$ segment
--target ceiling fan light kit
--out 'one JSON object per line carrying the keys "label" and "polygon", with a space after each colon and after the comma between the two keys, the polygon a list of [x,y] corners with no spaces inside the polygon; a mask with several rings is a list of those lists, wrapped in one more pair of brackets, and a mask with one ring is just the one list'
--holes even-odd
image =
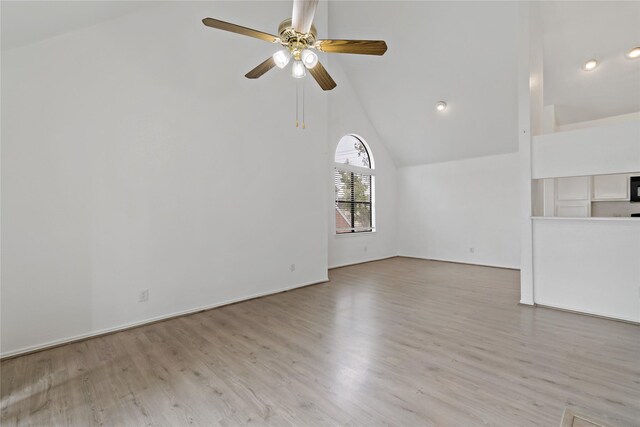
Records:
{"label": "ceiling fan light kit", "polygon": [[282,49],[273,54],[273,56],[272,56],[276,66],[281,69],[282,69],[289,63],[291,56],[290,52],[286,49]]}
{"label": "ceiling fan light kit", "polygon": [[293,61],[292,70],[292,77],[297,78],[302,78],[306,76],[306,72],[305,67],[302,61],[297,59]]}
{"label": "ceiling fan light kit", "polygon": [[305,67],[309,69],[313,68],[318,62],[318,56],[312,50],[308,49],[304,49],[301,53],[301,55],[300,55]]}
{"label": "ceiling fan light kit", "polygon": [[386,43],[381,40],[325,40],[317,38],[317,31],[312,22],[317,6],[318,0],[294,0],[292,18],[283,20],[278,27],[278,36],[212,18],[206,18],[202,21],[206,26],[247,36],[273,43],[281,44],[283,48],[275,53],[244,76],[251,79],[257,79],[274,67],[285,68],[293,57],[292,72],[292,77],[299,79],[304,77],[308,71],[323,90],[331,90],[337,86],[335,82],[319,61],[318,56],[313,50],[329,53],[340,53],[374,55],[381,56],[387,51]]}

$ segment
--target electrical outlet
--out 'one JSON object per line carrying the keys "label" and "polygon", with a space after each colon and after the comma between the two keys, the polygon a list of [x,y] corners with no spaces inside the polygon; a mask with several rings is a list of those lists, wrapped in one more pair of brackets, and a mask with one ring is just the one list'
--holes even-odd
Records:
{"label": "electrical outlet", "polygon": [[295,264],[291,264],[290,267],[290,271],[293,272],[295,271],[296,267],[296,265]]}
{"label": "electrical outlet", "polygon": [[149,298],[149,289],[143,289],[139,291],[138,297],[138,301],[141,302],[147,302]]}
{"label": "electrical outlet", "polygon": [[474,247],[470,247],[469,250],[470,253],[475,253],[475,249]]}

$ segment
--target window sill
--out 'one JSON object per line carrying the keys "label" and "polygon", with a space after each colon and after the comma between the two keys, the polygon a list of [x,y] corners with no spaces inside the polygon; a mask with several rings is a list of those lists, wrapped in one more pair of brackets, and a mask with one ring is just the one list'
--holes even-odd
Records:
{"label": "window sill", "polygon": [[334,237],[337,238],[349,238],[359,236],[359,237],[375,235],[376,234],[376,230],[372,230],[374,231],[365,232],[347,233],[339,233],[339,234],[334,232]]}

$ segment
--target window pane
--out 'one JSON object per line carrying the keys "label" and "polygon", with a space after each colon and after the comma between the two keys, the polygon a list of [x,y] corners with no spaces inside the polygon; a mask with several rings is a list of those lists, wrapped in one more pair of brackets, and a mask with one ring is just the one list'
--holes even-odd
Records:
{"label": "window pane", "polygon": [[354,201],[359,202],[371,202],[371,175],[365,175],[353,173],[352,182],[354,197]]}
{"label": "window pane", "polygon": [[356,231],[361,230],[371,230],[371,205],[369,204],[356,203],[354,206],[355,220],[355,227]]}
{"label": "window pane", "polygon": [[352,204],[349,202],[336,202],[335,210],[336,224],[336,233],[346,233],[351,232],[352,228],[351,223],[351,212]]}
{"label": "window pane", "polygon": [[335,200],[346,201],[371,202],[371,183],[372,179],[371,175],[365,175],[336,169],[334,178],[335,192]]}
{"label": "window pane", "polygon": [[335,187],[335,199],[343,201],[352,201],[352,183],[353,181],[351,172],[336,170],[335,175],[334,181]]}
{"label": "window pane", "polygon": [[371,166],[370,158],[365,146],[359,139],[352,135],[344,135],[339,142],[335,154],[334,162],[356,166],[370,168]]}

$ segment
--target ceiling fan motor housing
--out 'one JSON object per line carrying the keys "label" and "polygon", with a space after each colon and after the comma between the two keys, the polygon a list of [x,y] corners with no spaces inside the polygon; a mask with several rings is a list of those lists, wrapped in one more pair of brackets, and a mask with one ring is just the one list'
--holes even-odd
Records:
{"label": "ceiling fan motor housing", "polygon": [[294,59],[299,60],[302,50],[315,47],[317,31],[314,25],[312,25],[309,33],[304,34],[296,31],[292,26],[292,20],[289,18],[281,22],[278,29],[278,32],[281,43],[289,49]]}

